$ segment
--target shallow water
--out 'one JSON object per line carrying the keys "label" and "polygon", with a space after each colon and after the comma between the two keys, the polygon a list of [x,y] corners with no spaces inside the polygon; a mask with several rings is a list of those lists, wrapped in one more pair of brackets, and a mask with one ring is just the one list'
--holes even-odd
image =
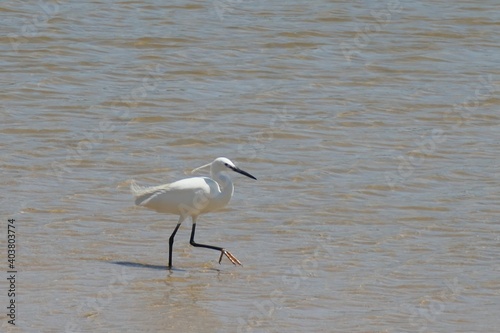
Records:
{"label": "shallow water", "polygon": [[[16,218],[17,319],[15,329],[3,313],[0,327],[6,332],[365,332],[485,332],[499,326],[500,285],[499,168],[499,16],[496,2],[401,1],[344,3],[331,1],[211,1],[207,2],[161,1],[82,2],[5,2],[0,5],[2,22],[0,91],[2,167],[2,246],[6,247],[7,218]],[[217,252],[189,246],[190,221],[186,221],[176,236],[173,271],[167,270],[168,240],[178,218],[135,207],[127,183],[132,179],[143,185],[157,185],[186,177],[187,171],[225,155],[258,178],[258,182],[235,174],[235,194],[227,210],[199,217],[197,233],[198,242],[224,246],[242,261],[244,267],[234,267],[226,259],[219,265]],[[1,291],[0,304],[8,305],[7,291]]]}

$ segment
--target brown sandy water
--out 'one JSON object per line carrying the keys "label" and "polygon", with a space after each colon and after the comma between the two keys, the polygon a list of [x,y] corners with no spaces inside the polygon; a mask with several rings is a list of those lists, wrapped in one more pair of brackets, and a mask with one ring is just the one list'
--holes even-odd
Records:
{"label": "brown sandy water", "polygon": [[[61,2],[3,2],[0,6],[2,20],[0,94],[2,253],[6,247],[7,218],[17,219],[17,327],[8,324],[5,309],[8,302],[4,273],[1,296],[1,332],[490,332],[499,326],[500,287],[499,166],[499,14],[496,1],[351,2],[321,1],[175,1]],[[157,185],[186,177],[185,172],[226,155],[260,180],[256,181],[234,175],[235,194],[226,211],[199,217],[197,241],[225,246],[243,262],[243,267],[217,263],[218,253],[189,246],[190,221],[186,221],[176,237],[173,271],[167,271],[168,239],[178,218],[134,207],[127,181],[133,179],[144,185]]]}

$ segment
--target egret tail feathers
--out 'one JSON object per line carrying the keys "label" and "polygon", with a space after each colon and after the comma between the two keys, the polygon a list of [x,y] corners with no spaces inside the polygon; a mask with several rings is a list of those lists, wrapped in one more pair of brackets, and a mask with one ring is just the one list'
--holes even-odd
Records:
{"label": "egret tail feathers", "polygon": [[133,179],[130,186],[131,191],[135,198],[135,204],[138,205],[143,206],[156,196],[169,188],[168,183],[167,185],[153,186],[141,186],[137,184]]}

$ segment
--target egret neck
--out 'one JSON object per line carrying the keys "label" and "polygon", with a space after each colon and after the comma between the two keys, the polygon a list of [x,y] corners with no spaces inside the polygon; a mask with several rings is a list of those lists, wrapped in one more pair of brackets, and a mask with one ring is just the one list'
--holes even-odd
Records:
{"label": "egret neck", "polygon": [[234,190],[234,186],[229,176],[223,174],[219,172],[215,174],[211,172],[211,177],[219,184],[220,192],[212,199],[214,200],[212,204],[214,209],[220,209],[228,204],[233,194]]}

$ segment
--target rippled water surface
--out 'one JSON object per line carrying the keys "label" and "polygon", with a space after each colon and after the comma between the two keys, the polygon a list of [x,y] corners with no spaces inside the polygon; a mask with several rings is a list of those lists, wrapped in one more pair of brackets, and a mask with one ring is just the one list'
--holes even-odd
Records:
{"label": "rippled water surface", "polygon": [[[489,332],[499,327],[500,289],[499,164],[500,16],[497,1],[256,1],[252,0],[176,1],[5,1],[0,4],[0,62],[2,259],[6,262],[7,218],[16,218],[17,262],[16,326],[8,325],[6,277],[2,277],[1,332]],[[186,172],[224,155],[258,178],[258,182],[235,174],[235,195],[226,210],[199,217],[196,241],[224,246],[244,263],[236,268],[225,259],[218,265],[218,252],[189,246],[190,221],[184,222],[176,237],[173,270],[167,270],[168,240],[178,218],[135,207],[128,188],[131,178],[143,185],[158,185],[186,177]]]}

